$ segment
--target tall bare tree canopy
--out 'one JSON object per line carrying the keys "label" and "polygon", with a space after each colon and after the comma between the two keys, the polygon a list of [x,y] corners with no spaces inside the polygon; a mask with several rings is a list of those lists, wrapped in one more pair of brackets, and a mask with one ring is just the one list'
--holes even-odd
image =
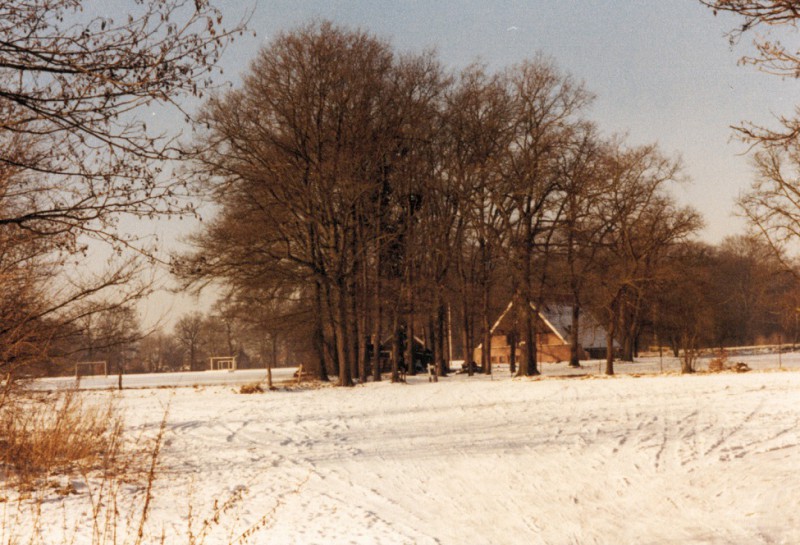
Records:
{"label": "tall bare tree canopy", "polygon": [[353,342],[361,336],[350,329],[355,308],[363,303],[355,294],[362,293],[368,257],[376,251],[371,242],[384,235],[375,227],[382,214],[401,214],[398,209],[379,211],[392,194],[400,192],[400,175],[404,184],[413,179],[423,136],[418,133],[428,105],[438,93],[439,69],[428,55],[398,60],[385,42],[363,32],[349,32],[324,23],[281,35],[259,53],[241,89],[210,99],[200,120],[209,127],[197,156],[197,176],[208,176],[224,211],[197,242],[204,250],[187,270],[204,275],[225,276],[234,289],[253,291],[255,282],[297,285],[326,306],[317,305],[316,316],[328,325],[318,324],[316,336],[321,337],[326,326],[342,384],[350,384],[350,374],[356,371]]}

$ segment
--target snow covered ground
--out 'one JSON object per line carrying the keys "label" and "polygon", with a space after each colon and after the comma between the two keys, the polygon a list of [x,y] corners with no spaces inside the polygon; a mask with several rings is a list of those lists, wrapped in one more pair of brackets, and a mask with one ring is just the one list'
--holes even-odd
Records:
{"label": "snow covered ground", "polygon": [[[244,385],[266,380],[266,369],[241,369],[234,371],[205,371],[123,375],[123,388],[150,388],[222,385]],[[729,363],[746,362],[752,369],[761,370],[800,369],[800,352],[778,353],[760,352],[754,349],[743,355],[729,354]],[[30,388],[40,390],[60,390],[76,388],[85,389],[112,389],[118,387],[118,377],[112,374],[108,376],[92,376],[82,377],[79,382],[72,376],[47,378],[34,381],[29,384]],[[652,355],[648,357],[637,358],[636,362],[616,362],[615,369],[618,374],[660,374],[680,371],[680,360],[668,355],[660,356]],[[558,377],[602,374],[604,367],[604,360],[583,361],[580,369],[571,368],[564,362],[539,364],[544,377],[558,376]],[[290,381],[297,367],[285,367],[273,369],[273,380],[277,383]],[[706,356],[697,360],[696,369],[701,371],[706,370],[713,356]],[[500,377],[507,375],[509,366],[494,364]]]}
{"label": "snow covered ground", "polygon": [[[89,397],[119,396],[132,437],[153,437],[166,410],[168,428],[144,543],[176,543],[369,544],[798,544],[800,538],[800,372],[641,377],[512,379],[502,370],[493,377],[459,375],[430,384],[425,377],[409,377],[409,384],[372,383],[351,389],[322,388],[243,395],[233,386],[86,392]],[[41,504],[45,543],[88,543],[91,515],[84,486],[77,484],[79,494],[53,497]],[[141,509],[142,486],[126,486],[118,503]],[[26,535],[25,518],[5,513],[6,534]],[[784,365],[795,366],[797,359],[788,357]]]}

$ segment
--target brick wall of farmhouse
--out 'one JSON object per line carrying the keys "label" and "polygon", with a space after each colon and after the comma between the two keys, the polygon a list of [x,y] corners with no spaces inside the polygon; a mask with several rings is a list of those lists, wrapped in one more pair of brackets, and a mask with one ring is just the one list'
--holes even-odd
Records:
{"label": "brick wall of farmhouse", "polygon": [[[568,361],[570,356],[570,347],[555,334],[549,332],[537,334],[537,362],[550,363],[562,361]],[[511,349],[506,335],[493,335],[491,353],[492,363],[510,363],[510,358]],[[480,363],[482,354],[482,346],[475,349],[473,358],[475,362]],[[517,348],[517,362],[523,357],[525,348],[524,343]],[[581,353],[581,359],[586,359],[586,355]]]}

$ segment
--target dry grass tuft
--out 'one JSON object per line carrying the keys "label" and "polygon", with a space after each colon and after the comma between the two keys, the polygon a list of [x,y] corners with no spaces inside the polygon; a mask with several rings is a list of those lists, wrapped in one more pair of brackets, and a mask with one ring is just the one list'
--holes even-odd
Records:
{"label": "dry grass tuft", "polygon": [[6,401],[0,409],[0,474],[7,482],[14,481],[23,488],[33,487],[50,475],[70,473],[82,474],[95,468],[106,468],[112,465],[117,454],[122,432],[122,421],[117,412],[115,400],[111,398],[101,404],[88,403],[75,390],[43,396],[16,395]]}
{"label": "dry grass tuft", "polygon": [[279,383],[278,387],[274,388],[275,389],[287,392],[303,391],[310,390],[316,390],[330,388],[334,388],[335,386],[334,382],[324,382],[317,380],[310,381],[305,381],[301,383],[291,382]]}
{"label": "dry grass tuft", "polygon": [[249,384],[245,384],[240,387],[239,393],[244,394],[249,394],[264,393],[264,389],[262,387],[259,383],[253,383]]}
{"label": "dry grass tuft", "polygon": [[[239,512],[246,507],[248,488],[243,486],[236,487],[226,501],[215,501],[209,516],[198,519],[190,499],[188,506],[188,532],[168,536],[169,528],[153,520],[150,514],[162,488],[155,486],[161,474],[162,448],[168,445],[168,404],[154,436],[151,429],[138,437],[123,437],[122,419],[115,398],[103,403],[93,402],[99,396],[77,392],[59,394],[15,396],[0,409],[0,545],[77,545],[134,545],[180,543],[203,545],[207,542],[243,545],[263,542],[266,534],[278,518],[277,513],[288,494],[299,493],[309,477],[294,489],[277,498],[273,508],[242,530]],[[63,520],[54,525],[52,504],[64,501]]]}

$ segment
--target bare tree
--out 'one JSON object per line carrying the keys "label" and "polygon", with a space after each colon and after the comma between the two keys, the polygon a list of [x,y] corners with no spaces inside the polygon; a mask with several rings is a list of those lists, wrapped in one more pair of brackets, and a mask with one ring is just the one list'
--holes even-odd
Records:
{"label": "bare tree", "polygon": [[638,333],[644,295],[651,284],[656,266],[665,256],[669,245],[687,238],[702,225],[700,217],[692,208],[678,207],[665,191],[666,185],[679,179],[679,163],[664,157],[655,146],[628,148],[619,144],[609,149],[607,159],[606,190],[598,201],[597,212],[606,228],[595,302],[606,318],[607,340],[606,374],[614,375],[615,343],[618,338],[633,343]]}
{"label": "bare tree", "polygon": [[685,374],[695,372],[696,359],[701,347],[712,346],[715,333],[715,315],[716,309],[713,277],[715,266],[714,249],[707,245],[693,242],[682,242],[674,245],[668,249],[666,258],[659,265],[652,281],[657,285],[648,296],[656,337],[659,342],[668,342],[672,347],[676,356],[681,358],[681,372]]}
{"label": "bare tree", "polygon": [[475,345],[475,318],[479,317],[482,342],[482,368],[490,371],[491,357],[492,287],[496,280],[493,265],[503,249],[500,240],[505,232],[499,209],[502,175],[499,165],[500,157],[510,144],[511,102],[503,77],[488,74],[484,67],[476,65],[467,68],[460,75],[456,85],[448,92],[442,155],[442,167],[447,190],[457,213],[452,226],[452,235],[456,251],[455,262],[457,280],[456,289],[461,306],[463,351],[469,374],[473,374],[472,358]]}
{"label": "bare tree", "polygon": [[[509,147],[506,171],[509,226],[514,232],[511,257],[517,272],[518,283],[515,298],[525,349],[518,371],[520,375],[538,375],[536,347],[537,342],[536,321],[530,311],[530,303],[540,307],[542,292],[535,287],[544,285],[547,269],[546,265],[555,228],[565,203],[556,199],[559,182],[556,160],[565,153],[579,113],[592,98],[582,85],[561,74],[550,60],[540,57],[512,68],[509,78],[514,101],[513,120],[513,145]],[[543,258],[539,270],[534,271],[534,259],[538,249]]]}
{"label": "bare tree", "polygon": [[[776,128],[746,123],[735,128],[739,136],[755,150],[756,178],[749,192],[739,199],[740,208],[755,227],[773,247],[776,255],[783,256],[788,245],[796,241],[800,226],[800,208],[798,198],[800,194],[800,118],[797,107],[792,114],[779,116]],[[797,78],[800,73],[800,55],[797,50],[788,48],[777,34],[783,31],[796,34],[800,13],[795,2],[788,0],[701,0],[701,3],[713,9],[714,13],[725,12],[740,16],[741,24],[729,33],[732,44],[747,34],[753,34],[756,55],[742,58],[742,63],[756,66],[763,72],[781,77]],[[790,264],[785,262],[787,269],[791,269]]]}
{"label": "bare tree", "polygon": [[[211,228],[198,236],[198,252],[178,266],[184,277],[203,282],[223,277],[246,289],[254,289],[256,279],[294,287],[315,301],[315,327],[321,374],[326,372],[322,360],[326,357],[344,387],[366,378],[366,336],[377,336],[366,317],[377,323],[380,311],[367,312],[383,285],[380,276],[386,257],[401,256],[389,242],[406,234],[401,224],[403,213],[402,196],[408,197],[420,174],[417,157],[422,145],[420,118],[438,90],[439,66],[426,56],[397,60],[386,43],[365,33],[346,31],[324,21],[281,35],[260,52],[241,88],[210,99],[201,117],[209,129],[199,143],[195,173],[207,179],[223,210]],[[236,237],[229,236],[241,222]],[[325,346],[336,347],[328,355]]]}
{"label": "bare tree", "polygon": [[[207,1],[167,0],[144,0],[117,18],[84,16],[84,0],[13,0],[0,6],[0,138],[3,142],[0,163],[28,174],[13,192],[17,206],[0,212],[0,225],[12,224],[44,236],[90,234],[107,240],[121,237],[112,228],[120,212],[144,217],[176,210],[179,188],[171,177],[159,177],[162,165],[154,161],[178,157],[171,135],[154,133],[135,115],[141,108],[169,104],[180,109],[178,100],[188,95],[200,95],[211,83],[210,77],[224,45],[243,28],[222,29],[222,14]],[[22,154],[14,144],[22,135],[26,149]]]}
{"label": "bare tree", "polygon": [[201,94],[211,83],[210,77],[222,50],[242,25],[223,30],[220,12],[206,1],[146,0],[132,4],[129,12],[116,17],[90,16],[84,0],[13,0],[0,5],[0,239],[0,255],[16,255],[18,270],[27,270],[26,293],[40,292],[39,301],[3,324],[7,332],[22,332],[27,326],[49,324],[50,334],[37,333],[40,344],[55,333],[55,325],[75,323],[87,310],[117,297],[117,303],[144,295],[148,290],[137,287],[110,294],[136,277],[141,270],[129,257],[102,274],[66,278],[62,270],[87,252],[87,238],[103,241],[119,252],[138,244],[136,236],[116,229],[121,216],[150,217],[167,213],[185,213],[187,208],[176,199],[184,192],[172,177],[162,176],[163,160],[178,158],[172,134],[157,134],[136,115],[143,107],[177,107],[183,97]]}
{"label": "bare tree", "polygon": [[386,44],[365,34],[345,32],[325,23],[282,35],[260,53],[242,89],[210,100],[203,119],[211,127],[206,143],[215,145],[197,159],[200,170],[219,177],[227,184],[217,190],[237,196],[259,219],[266,259],[263,266],[293,277],[295,282],[315,282],[320,292],[318,315],[328,320],[335,340],[340,385],[350,386],[355,368],[353,322],[354,281],[360,257],[355,246],[359,201],[367,194],[373,180],[365,176],[364,167],[380,168],[380,157],[369,157],[370,144],[383,141],[383,127],[367,115],[371,107],[381,108],[383,86],[392,58]]}
{"label": "bare tree", "polygon": [[118,377],[118,388],[123,389],[123,376],[137,352],[137,344],[143,337],[136,311],[130,306],[109,301],[92,304],[92,308],[87,308],[84,317],[76,323],[80,326],[79,332],[80,338],[80,351],[83,358],[93,360],[97,359],[106,360],[111,370],[115,370]]}
{"label": "bare tree", "polygon": [[182,363],[182,349],[175,336],[158,331],[155,331],[150,333],[139,342],[139,356],[142,363],[142,370],[146,372],[155,373],[167,371],[175,371],[180,370]]}
{"label": "bare tree", "polygon": [[800,148],[797,142],[789,144],[787,140],[786,146],[765,146],[752,157],[756,168],[756,177],[749,191],[740,197],[738,203],[745,215],[756,229],[772,247],[776,256],[783,260],[786,269],[791,269],[791,265],[784,259],[800,234],[800,157]]}
{"label": "bare tree", "polygon": [[175,326],[174,335],[185,350],[185,354],[188,356],[189,368],[193,372],[201,369],[198,361],[198,357],[201,349],[202,341],[203,323],[204,319],[202,314],[198,312],[194,312],[183,316],[178,321]]}
{"label": "bare tree", "polygon": [[604,146],[593,125],[587,123],[575,127],[568,143],[556,159],[556,174],[559,180],[558,192],[563,204],[558,222],[558,253],[563,269],[558,275],[564,279],[563,283],[571,304],[570,347],[570,366],[578,368],[580,358],[581,314],[584,310],[586,297],[598,265],[597,256],[601,249],[607,226],[601,221],[596,207],[605,189],[603,168]]}
{"label": "bare tree", "polygon": [[[782,77],[797,78],[800,68],[800,54],[795,50],[789,49],[772,33],[777,29],[784,29],[795,33],[797,24],[800,19],[800,11],[793,0],[700,0],[701,3],[713,9],[714,13],[725,12],[741,16],[742,23],[728,34],[732,44],[749,32],[753,32],[755,36],[753,41],[757,55],[742,57],[742,63],[756,66],[764,72]],[[779,118],[780,129],[772,129],[751,124],[745,124],[735,128],[745,139],[753,143],[765,146],[778,145],[786,145],[795,146],[800,135],[800,121],[796,111],[794,117],[784,116]]]}

